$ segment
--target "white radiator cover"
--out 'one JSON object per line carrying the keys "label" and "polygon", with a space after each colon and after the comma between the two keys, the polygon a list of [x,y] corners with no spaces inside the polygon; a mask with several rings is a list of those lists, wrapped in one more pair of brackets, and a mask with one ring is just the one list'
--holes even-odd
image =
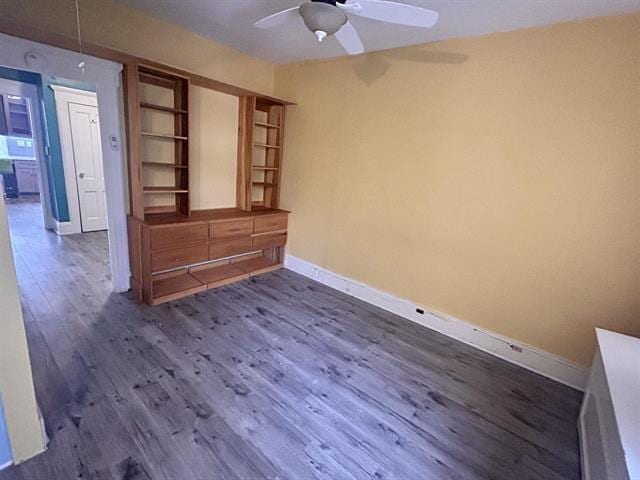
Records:
{"label": "white radiator cover", "polygon": [[579,421],[583,479],[588,480],[640,480],[640,339],[603,330],[597,328],[598,349],[595,355],[584,398]]}

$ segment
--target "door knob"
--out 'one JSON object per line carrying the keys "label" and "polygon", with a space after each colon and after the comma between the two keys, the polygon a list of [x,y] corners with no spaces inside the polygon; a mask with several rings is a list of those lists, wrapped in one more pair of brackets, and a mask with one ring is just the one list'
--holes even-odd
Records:
{"label": "door knob", "polygon": [[84,172],[80,172],[78,175],[80,179],[84,178],[85,175]]}

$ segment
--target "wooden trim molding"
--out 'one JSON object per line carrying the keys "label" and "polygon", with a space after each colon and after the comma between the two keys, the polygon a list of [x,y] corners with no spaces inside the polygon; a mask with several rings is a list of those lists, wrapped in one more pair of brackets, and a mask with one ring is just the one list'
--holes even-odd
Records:
{"label": "wooden trim molding", "polygon": [[[87,54],[99,58],[116,62],[124,65],[140,63],[156,69],[162,69],[169,73],[182,76],[189,79],[192,85],[198,86],[238,97],[249,96],[258,96],[283,105],[294,105],[295,103],[232,85],[182,69],[139,57],[107,47],[83,42],[83,51]],[[56,33],[46,31],[5,19],[0,19],[0,33],[68,50],[77,51],[78,44],[76,39]]]}

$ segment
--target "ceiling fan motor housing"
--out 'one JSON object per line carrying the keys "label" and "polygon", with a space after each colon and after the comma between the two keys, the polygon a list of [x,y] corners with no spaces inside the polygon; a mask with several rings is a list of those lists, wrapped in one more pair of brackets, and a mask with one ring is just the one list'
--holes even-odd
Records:
{"label": "ceiling fan motor housing", "polygon": [[336,0],[315,0],[302,4],[299,8],[299,12],[307,28],[315,34],[320,42],[324,37],[335,34],[347,21],[345,13],[339,8],[335,6]]}

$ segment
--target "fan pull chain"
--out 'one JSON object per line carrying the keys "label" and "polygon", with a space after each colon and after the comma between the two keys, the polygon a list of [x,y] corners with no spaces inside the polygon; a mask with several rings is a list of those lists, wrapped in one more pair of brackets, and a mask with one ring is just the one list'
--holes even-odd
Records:
{"label": "fan pull chain", "polygon": [[83,58],[83,51],[81,31],[80,18],[79,4],[79,0],[75,0],[76,17],[79,52],[81,56],[81,60],[78,65],[78,67],[81,71],[84,76],[85,70],[86,65]]}

